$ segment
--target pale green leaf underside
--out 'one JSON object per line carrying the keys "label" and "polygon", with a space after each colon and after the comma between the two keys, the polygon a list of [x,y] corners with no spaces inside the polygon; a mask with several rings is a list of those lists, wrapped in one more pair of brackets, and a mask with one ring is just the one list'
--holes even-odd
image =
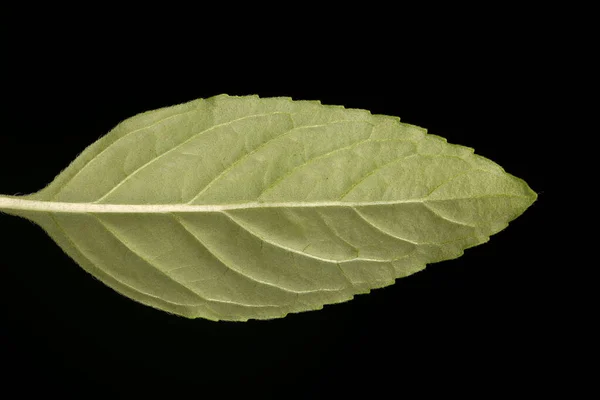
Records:
{"label": "pale green leaf underside", "polygon": [[87,271],[117,291],[141,303],[179,315],[219,320],[270,319],[349,300],[356,294],[392,284],[394,280],[422,270],[426,264],[459,257],[465,249],[487,241],[534,202],[537,196],[523,181],[504,172],[502,168],[465,147],[450,144],[420,128],[400,122],[398,118],[370,114],[366,111],[282,98],[232,97],[224,95],[140,114],[125,121],[88,148],[43,191],[24,197],[0,197],[0,210],[34,220]]}

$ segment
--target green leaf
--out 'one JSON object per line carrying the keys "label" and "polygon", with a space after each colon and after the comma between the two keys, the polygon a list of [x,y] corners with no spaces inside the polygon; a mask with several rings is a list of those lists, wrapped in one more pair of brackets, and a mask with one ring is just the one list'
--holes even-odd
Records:
{"label": "green leaf", "polygon": [[30,219],[41,226],[80,266],[116,291],[146,305],[183,316],[222,320],[270,319],[349,300],[355,295],[382,287],[425,268],[426,264],[459,257],[465,249],[488,241],[489,236],[501,230],[535,201],[537,195],[521,180],[510,175],[494,162],[473,154],[473,149],[449,144],[421,128],[403,123],[397,118],[371,114],[367,111],[283,98],[233,97],[223,95],[144,113],[124,121],[82,153],[76,160],[40,192],[22,197],[0,196],[0,210]]}

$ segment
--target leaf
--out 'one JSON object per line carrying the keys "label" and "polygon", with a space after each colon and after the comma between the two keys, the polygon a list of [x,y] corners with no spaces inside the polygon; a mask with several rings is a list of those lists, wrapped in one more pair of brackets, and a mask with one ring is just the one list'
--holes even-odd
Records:
{"label": "leaf", "polygon": [[216,320],[270,319],[349,300],[355,295],[389,285],[395,280],[424,269],[426,264],[459,257],[465,249],[488,241],[489,236],[501,230],[535,201],[537,195],[521,180],[510,175],[493,162],[473,154],[473,149],[449,144],[421,128],[399,122],[398,118],[371,114],[367,111],[283,98],[233,97],[223,95],[139,114],[123,122],[91,146],[42,191],[22,197],[0,196],[0,210],[30,219],[41,226],[80,266],[116,291],[146,305],[191,318],[200,317]]}

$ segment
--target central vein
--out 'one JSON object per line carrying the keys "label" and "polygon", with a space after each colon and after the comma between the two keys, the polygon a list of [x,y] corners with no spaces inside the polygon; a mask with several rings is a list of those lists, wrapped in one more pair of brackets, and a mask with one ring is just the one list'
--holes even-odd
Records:
{"label": "central vein", "polygon": [[26,210],[44,212],[83,213],[170,213],[177,212],[182,213],[217,212],[240,209],[263,208],[304,208],[327,207],[351,207],[387,205],[410,203],[423,203],[425,199],[417,199],[394,201],[355,202],[341,201],[290,202],[264,203],[254,202],[235,204],[207,205],[175,204],[156,204],[140,205],[118,204],[78,203],[52,202],[32,200],[16,197],[8,197],[0,196],[0,210]]}

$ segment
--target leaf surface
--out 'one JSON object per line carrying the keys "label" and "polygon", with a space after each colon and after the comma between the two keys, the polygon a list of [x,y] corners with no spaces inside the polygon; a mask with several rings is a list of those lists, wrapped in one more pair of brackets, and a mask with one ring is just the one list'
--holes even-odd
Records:
{"label": "leaf surface", "polygon": [[372,115],[367,111],[283,98],[233,97],[223,95],[144,113],[124,121],[82,153],[52,183],[38,193],[20,197],[0,196],[0,210],[30,219],[40,225],[80,266],[113,289],[146,305],[188,317],[221,320],[269,319],[349,300],[355,295],[392,284],[394,280],[424,269],[426,264],[459,257],[465,249],[488,241],[489,236],[501,230],[534,202],[537,196],[522,180],[508,174],[494,162],[473,154],[473,149],[449,144],[443,139],[393,117]]}

